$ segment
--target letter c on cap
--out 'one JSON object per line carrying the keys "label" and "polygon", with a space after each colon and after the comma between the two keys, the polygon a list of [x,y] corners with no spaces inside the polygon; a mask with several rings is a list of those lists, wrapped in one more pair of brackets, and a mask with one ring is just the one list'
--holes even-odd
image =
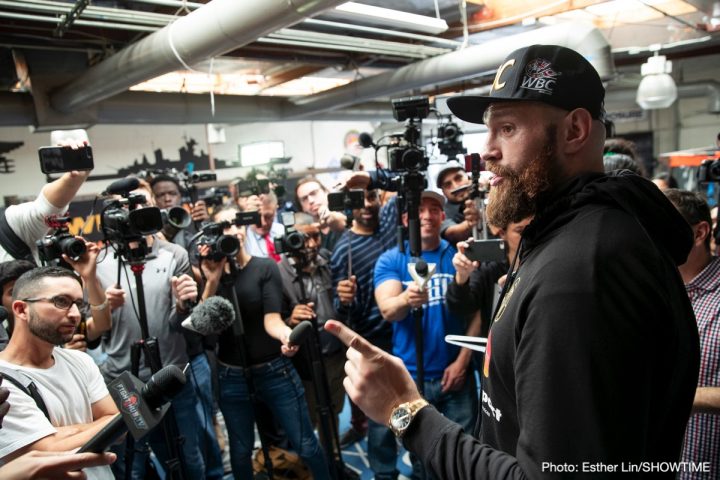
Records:
{"label": "letter c on cap", "polygon": [[499,83],[499,80],[504,71],[508,68],[514,65],[516,59],[510,59],[501,66],[498,70],[496,74],[492,88],[492,90],[499,90],[503,88],[506,84],[506,82]]}

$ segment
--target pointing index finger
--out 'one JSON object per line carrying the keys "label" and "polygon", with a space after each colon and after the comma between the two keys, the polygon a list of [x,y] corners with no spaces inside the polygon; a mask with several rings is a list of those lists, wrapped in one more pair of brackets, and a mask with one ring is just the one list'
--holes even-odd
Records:
{"label": "pointing index finger", "polygon": [[328,320],[324,326],[325,330],[336,336],[339,339],[348,347],[356,350],[365,357],[375,355],[375,350],[376,348],[361,336],[345,325],[335,320]]}

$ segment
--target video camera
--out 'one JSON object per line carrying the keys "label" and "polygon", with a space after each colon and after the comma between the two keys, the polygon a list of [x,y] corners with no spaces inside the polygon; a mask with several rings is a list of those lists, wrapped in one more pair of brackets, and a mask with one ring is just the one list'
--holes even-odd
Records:
{"label": "video camera", "polygon": [[126,245],[144,238],[144,236],[156,233],[163,229],[163,220],[161,210],[156,207],[139,207],[147,202],[144,195],[129,193],[139,187],[139,181],[135,178],[127,178],[115,182],[106,189],[106,193],[121,195],[121,199],[106,200],[101,213],[101,228],[106,242],[115,244]]}
{"label": "video camera", "polygon": [[223,205],[225,202],[225,197],[231,196],[228,187],[212,187],[205,192],[203,196],[198,199],[204,201],[207,207],[211,207]]}
{"label": "video camera", "polygon": [[46,218],[46,224],[55,230],[36,242],[40,258],[44,264],[48,264],[55,260],[62,259],[63,254],[74,260],[78,260],[86,251],[86,247],[85,242],[70,234],[67,226],[70,220],[69,216],[64,217],[50,216]]}
{"label": "video camera", "polygon": [[388,147],[388,160],[390,170],[402,172],[426,170],[429,162],[424,149],[420,146],[421,132],[418,124],[428,116],[430,110],[428,97],[422,96],[417,96],[392,100],[393,117],[399,121],[408,121],[404,133],[391,135],[391,143]]}
{"label": "video camera", "polygon": [[292,256],[297,255],[304,249],[305,241],[304,235],[295,228],[295,217],[294,212],[282,212],[281,218],[285,231],[283,237],[277,238],[274,241],[274,245],[276,253],[285,253]]}
{"label": "video camera", "polygon": [[720,182],[720,159],[709,158],[702,161],[697,173],[697,178],[699,183]]}
{"label": "video camera", "polygon": [[462,144],[463,133],[459,126],[452,121],[450,116],[448,116],[446,121],[438,126],[437,135],[439,151],[450,159],[454,159],[459,154],[464,154],[468,151]]}
{"label": "video camera", "polygon": [[239,241],[235,235],[224,234],[225,229],[229,228],[233,224],[237,226],[250,225],[260,225],[260,214],[256,211],[251,212],[238,212],[233,222],[224,221],[220,222],[207,223],[202,226],[200,231],[191,240],[191,244],[195,241],[200,245],[208,245],[211,251],[203,258],[208,258],[214,261],[219,261],[224,257],[233,257],[238,253],[240,246]]}

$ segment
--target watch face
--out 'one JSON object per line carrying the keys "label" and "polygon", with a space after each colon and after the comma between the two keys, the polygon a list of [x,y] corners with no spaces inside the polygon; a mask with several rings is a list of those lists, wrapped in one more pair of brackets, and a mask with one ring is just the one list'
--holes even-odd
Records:
{"label": "watch face", "polygon": [[412,418],[410,411],[405,407],[401,406],[392,411],[390,422],[393,428],[397,431],[402,431],[408,427]]}

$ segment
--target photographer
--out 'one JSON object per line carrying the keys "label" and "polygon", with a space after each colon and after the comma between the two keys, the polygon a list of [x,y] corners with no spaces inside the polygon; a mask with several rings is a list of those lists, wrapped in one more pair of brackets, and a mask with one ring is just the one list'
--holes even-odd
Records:
{"label": "photographer", "polygon": [[[183,370],[188,362],[187,347],[180,323],[188,313],[188,303],[197,300],[197,286],[191,275],[191,270],[187,252],[179,246],[160,239],[152,234],[143,238],[147,243],[147,255],[143,258],[144,266],[142,274],[149,335],[157,338],[162,365],[176,365]],[[131,350],[134,343],[143,339],[138,310],[137,283],[134,278],[133,267],[126,259],[116,257],[110,245],[101,252],[97,268],[98,276],[105,289],[112,312],[112,327],[108,334],[103,336],[103,347],[108,359],[100,366],[107,382],[113,380],[125,371],[131,371]],[[198,401],[191,381],[186,384],[183,389],[171,402],[179,433],[185,438],[182,448],[188,476],[192,478],[205,478],[204,462],[198,443],[201,424],[196,408]],[[162,427],[149,434],[137,447],[143,450],[134,454],[133,478],[144,478],[148,443],[159,458],[164,461],[167,451]],[[120,458],[113,466],[114,472],[121,477],[124,473],[124,444],[113,448]],[[143,354],[137,376],[143,381],[147,381],[152,373]],[[141,182],[142,187],[134,192],[145,196],[145,203],[137,206],[146,206],[152,194],[146,182]]]}
{"label": "photographer", "polygon": [[[453,244],[465,240],[471,236],[473,227],[478,224],[478,211],[474,201],[469,198],[471,183],[464,168],[457,162],[451,160],[438,172],[436,183],[437,188],[441,189],[447,200],[444,209],[446,217],[443,223],[441,231],[442,237]],[[466,187],[465,189],[458,191],[461,187]]]}
{"label": "photographer", "polygon": [[39,258],[36,243],[49,230],[45,222],[46,217],[63,213],[67,211],[69,205],[90,173],[89,171],[74,171],[65,173],[58,179],[45,185],[38,196],[34,201],[19,204],[0,209],[0,262],[8,261],[14,259],[25,259],[39,263]]}
{"label": "photographer", "polygon": [[4,349],[12,333],[14,326],[14,316],[12,310],[12,291],[16,280],[24,273],[37,267],[36,263],[26,260],[10,260],[12,261],[0,262],[0,288],[2,292],[2,305],[5,309],[7,317],[7,330],[0,324],[0,335],[4,334],[4,340],[0,346],[0,350]]}
{"label": "photographer", "polygon": [[[310,366],[311,356],[305,347],[292,359],[303,382],[310,415],[313,425],[317,424],[318,416],[316,409],[318,402],[331,401],[331,413],[335,415],[335,425],[339,425],[338,416],[343,407],[344,393],[342,382],[344,376],[345,348],[339,340],[325,331],[322,327],[327,320],[337,317],[333,304],[332,275],[327,257],[328,252],[321,249],[321,230],[310,214],[296,213],[294,227],[304,238],[304,247],[297,252],[289,251],[284,254],[279,266],[283,284],[283,299],[282,316],[292,328],[305,320],[317,319],[320,345],[329,386],[330,399],[316,399],[313,382],[320,383],[320,378],[314,378]],[[298,276],[298,269],[302,270],[302,276]],[[321,428],[320,433],[325,434]]]}
{"label": "photographer", "polygon": [[274,240],[281,237],[284,233],[284,228],[282,224],[276,221],[278,205],[277,196],[272,192],[268,193],[249,197],[247,205],[247,211],[253,211],[258,210],[261,218],[261,226],[252,225],[248,230],[244,244],[244,247],[248,254],[255,257],[270,258],[277,263],[280,261],[280,255],[275,251]]}
{"label": "photographer", "polygon": [[[178,179],[170,175],[163,174],[154,176],[150,183],[153,197],[156,206],[161,209],[168,210],[174,207],[178,207],[182,208],[182,188]],[[191,223],[187,228],[181,229],[164,228],[164,233],[166,230],[165,240],[181,246],[187,250],[190,246],[189,243],[190,239],[197,232]],[[193,205],[192,211],[190,215],[193,222],[202,222],[208,220],[209,216],[206,204],[203,200],[198,200]]]}
{"label": "photographer", "polygon": [[324,185],[314,176],[306,176],[298,181],[295,190],[295,198],[299,208],[304,212],[311,215],[316,223],[319,223],[321,234],[321,243],[320,247],[330,252],[332,252],[336,242],[340,237],[346,225],[346,216],[340,212],[336,212],[328,210],[328,192]]}
{"label": "photographer", "polygon": [[[282,282],[278,268],[271,259],[252,257],[245,248],[245,227],[234,224],[238,209],[227,207],[216,212],[212,218],[217,222],[229,222],[230,226],[224,230],[226,235],[234,235],[238,241],[237,253],[233,256],[223,256],[220,261],[214,261],[207,257],[211,252],[209,245],[201,245],[198,249],[201,256],[201,268],[207,280],[203,294],[203,300],[217,294],[227,298],[240,297],[238,321],[242,321],[243,335],[236,336],[232,326],[220,334],[218,358],[219,362],[220,406],[228,429],[232,468],[236,479],[252,479],[251,455],[254,443],[254,407],[249,398],[253,393],[268,406],[285,431],[293,447],[309,468],[316,480],[329,479],[328,466],[311,425],[301,382],[288,356],[296,354],[299,347],[289,344],[290,327],[284,323],[280,314],[282,305]],[[251,376],[252,384],[247,383],[246,373]]]}

